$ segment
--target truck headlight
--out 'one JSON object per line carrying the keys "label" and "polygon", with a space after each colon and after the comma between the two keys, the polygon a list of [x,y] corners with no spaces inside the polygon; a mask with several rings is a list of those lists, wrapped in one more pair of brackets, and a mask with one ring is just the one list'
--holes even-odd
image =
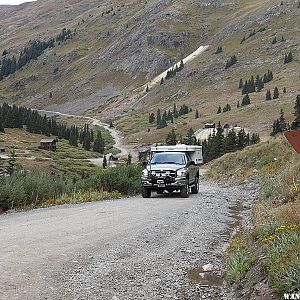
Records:
{"label": "truck headlight", "polygon": [[176,171],[177,176],[179,177],[183,177],[187,175],[187,172],[188,170],[184,168],[182,169],[180,169]]}
{"label": "truck headlight", "polygon": [[149,170],[145,169],[142,171],[142,176],[144,177],[148,177],[149,172],[147,171]]}

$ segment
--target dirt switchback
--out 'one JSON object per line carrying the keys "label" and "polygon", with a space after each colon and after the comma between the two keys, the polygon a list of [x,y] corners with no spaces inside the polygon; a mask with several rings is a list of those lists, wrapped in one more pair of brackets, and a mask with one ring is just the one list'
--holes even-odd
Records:
{"label": "dirt switchback", "polygon": [[[236,187],[202,181],[200,185],[200,193],[185,199],[166,195],[144,199],[139,196],[120,200],[65,206],[8,214],[0,216],[0,238],[1,242],[0,259],[1,263],[0,282],[1,288],[0,299],[160,299],[232,299],[232,295],[227,295],[222,285],[223,265],[223,255],[232,232],[244,215],[246,216],[253,200],[256,196],[256,187],[252,184]],[[205,264],[208,272],[201,270]]]}

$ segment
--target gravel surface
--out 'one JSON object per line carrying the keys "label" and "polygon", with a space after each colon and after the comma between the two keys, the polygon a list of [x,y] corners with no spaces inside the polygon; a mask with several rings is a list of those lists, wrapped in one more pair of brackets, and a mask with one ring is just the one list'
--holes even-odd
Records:
{"label": "gravel surface", "polygon": [[[154,195],[149,199],[144,199],[139,196],[120,200],[74,205],[69,205],[26,212],[8,214],[0,216],[0,299],[126,299],[232,299],[221,286],[223,271],[223,255],[232,233],[241,222],[242,215],[249,215],[249,208],[257,193],[256,186],[252,184],[236,187],[202,181],[200,185],[200,193],[186,199],[167,195],[160,196]],[[214,269],[210,272],[203,273],[202,266],[211,263]]]}

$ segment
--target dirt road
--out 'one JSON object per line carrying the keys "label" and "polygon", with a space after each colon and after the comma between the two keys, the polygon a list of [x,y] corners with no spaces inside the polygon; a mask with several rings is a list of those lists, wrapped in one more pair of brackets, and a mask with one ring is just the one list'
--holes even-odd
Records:
{"label": "dirt road", "polygon": [[[154,196],[149,199],[144,199],[139,196],[121,200],[56,207],[4,215],[0,215],[0,299],[112,299],[116,300],[151,299],[232,299],[222,289],[220,276],[223,272],[222,255],[232,232],[239,223],[242,215],[246,213],[255,195],[254,186],[231,187],[203,181],[200,185],[200,193],[185,199],[174,196]],[[213,264],[213,272],[200,275],[202,266],[208,263]]]}

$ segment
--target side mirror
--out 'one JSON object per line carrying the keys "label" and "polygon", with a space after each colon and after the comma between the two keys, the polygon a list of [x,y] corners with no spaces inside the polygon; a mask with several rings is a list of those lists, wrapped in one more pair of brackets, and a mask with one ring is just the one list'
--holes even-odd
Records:
{"label": "side mirror", "polygon": [[143,161],[142,164],[145,168],[148,164],[148,161]]}

